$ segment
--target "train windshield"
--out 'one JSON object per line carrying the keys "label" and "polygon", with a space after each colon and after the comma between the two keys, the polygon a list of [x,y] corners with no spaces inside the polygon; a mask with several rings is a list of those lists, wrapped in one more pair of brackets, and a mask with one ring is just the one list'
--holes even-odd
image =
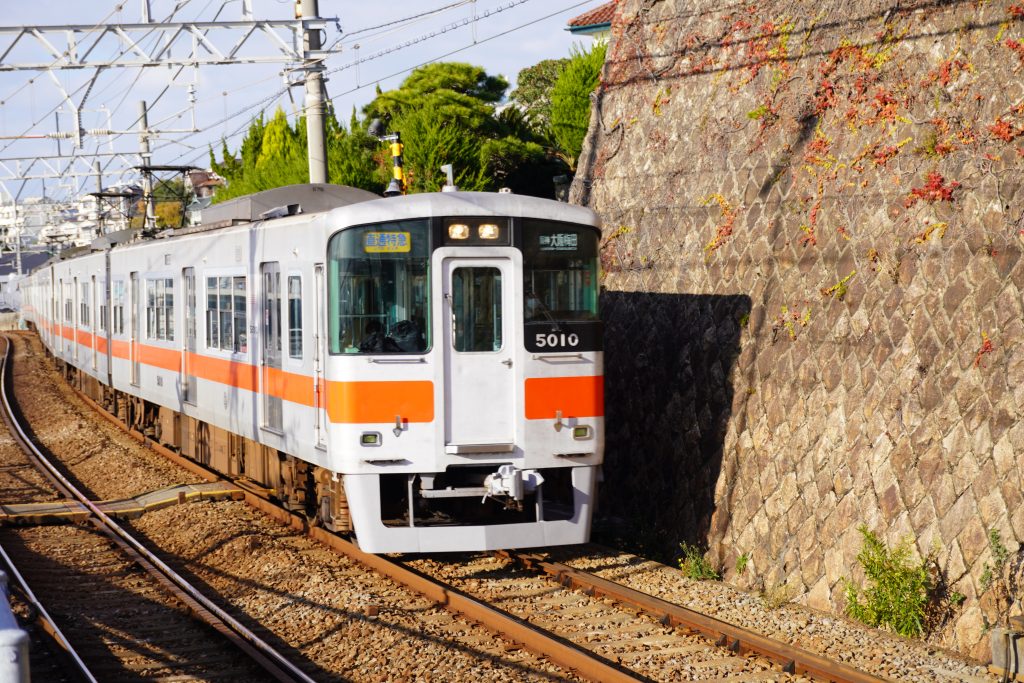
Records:
{"label": "train windshield", "polygon": [[429,271],[429,222],[425,220],[409,220],[375,224],[347,229],[332,236],[328,246],[329,336],[331,353],[373,354],[392,353],[424,353],[430,346]]}
{"label": "train windshield", "polygon": [[561,321],[598,321],[598,232],[590,227],[526,219],[523,226],[524,278],[524,319],[526,323]]}

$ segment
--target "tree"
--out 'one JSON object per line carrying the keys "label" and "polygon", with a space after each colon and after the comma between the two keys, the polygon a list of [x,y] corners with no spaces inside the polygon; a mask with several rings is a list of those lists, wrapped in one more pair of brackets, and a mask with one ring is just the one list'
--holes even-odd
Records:
{"label": "tree", "polygon": [[364,125],[360,123],[353,108],[348,130],[339,124],[333,115],[327,117],[328,178],[330,182],[379,192],[382,186],[380,162],[375,158],[380,148],[378,141],[367,133]]}
{"label": "tree", "polygon": [[556,154],[549,136],[536,129],[532,122],[522,110],[513,105],[503,108],[496,118],[499,134],[495,139],[485,141],[481,148],[481,156],[486,175],[499,187],[509,187],[514,193],[549,198],[555,197],[553,177],[568,174],[568,167]]}
{"label": "tree", "polygon": [[440,169],[441,165],[452,164],[455,183],[461,190],[474,191],[487,189],[489,185],[481,159],[481,145],[483,141],[478,134],[459,123],[438,117],[431,109],[418,108],[406,110],[392,122],[395,130],[400,130],[405,147],[403,156],[408,192],[439,192],[445,183],[445,176]]}
{"label": "tree", "polygon": [[468,128],[486,130],[490,129],[493,122],[494,104],[500,101],[509,83],[502,77],[488,75],[483,68],[464,63],[433,63],[416,68],[403,82],[398,89],[382,92],[363,110],[368,119],[379,118],[388,124],[406,111],[413,109],[429,109],[439,118],[458,123]]}
{"label": "tree", "polygon": [[154,210],[156,218],[156,225],[161,228],[170,227],[180,227],[182,224],[182,203],[179,201],[163,201],[155,204]]}
{"label": "tree", "polygon": [[551,119],[551,91],[556,81],[569,62],[568,58],[544,60],[533,66],[522,69],[517,76],[517,86],[510,94],[510,99],[528,118],[536,131],[543,135],[549,130]]}
{"label": "tree", "polygon": [[[415,69],[398,88],[384,92],[378,88],[376,98],[365,107],[362,121],[353,112],[347,127],[338,122],[333,110],[327,109],[325,121],[329,181],[381,193],[391,178],[391,159],[385,146],[367,132],[367,120],[380,117],[390,132],[400,132],[405,147],[403,156],[409,192],[439,191],[445,181],[439,166],[452,163],[456,184],[464,190],[482,190],[505,185],[520,193],[554,197],[553,176],[564,174],[568,168],[554,152],[550,133],[539,127],[529,113],[515,105],[496,110],[508,85],[504,77],[488,75],[483,68],[463,63],[433,63]],[[300,116],[293,126],[280,108],[267,122],[261,113],[252,123],[236,153],[223,142],[219,159],[210,149],[211,168],[226,180],[229,185],[217,193],[215,202],[275,187],[308,181],[305,121]],[[544,109],[543,78],[550,79],[559,60],[546,60],[527,81],[521,95]]]}
{"label": "tree", "polygon": [[[433,63],[415,69],[397,89],[380,93],[364,110],[367,118],[381,118],[391,131],[400,133],[405,147],[404,162],[409,192],[437,191],[444,185],[440,165],[452,164],[457,185],[464,190],[486,190],[493,184],[486,174],[487,159],[482,154],[486,141],[500,135],[501,127],[495,116],[494,102],[500,101],[508,82],[500,76],[490,76],[481,67],[460,63]],[[388,172],[389,159],[383,158]]]}
{"label": "tree", "polygon": [[575,50],[564,70],[555,83],[551,92],[551,125],[553,137],[560,153],[568,165],[574,169],[582,148],[582,143],[589,125],[590,111],[590,95],[598,85],[606,51],[606,44],[602,43],[593,45],[590,50],[583,51]]}

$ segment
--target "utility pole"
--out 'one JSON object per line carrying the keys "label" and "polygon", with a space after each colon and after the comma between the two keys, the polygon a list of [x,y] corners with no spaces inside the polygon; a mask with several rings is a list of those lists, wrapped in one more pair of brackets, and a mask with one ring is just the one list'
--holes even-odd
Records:
{"label": "utility pole", "polygon": [[100,237],[103,233],[102,217],[103,211],[101,205],[101,200],[99,195],[103,193],[103,185],[101,167],[99,160],[94,160],[94,166],[96,185],[96,196],[94,196],[95,216],[94,218],[96,223],[95,233],[94,237]]}
{"label": "utility pole", "polygon": [[[322,60],[307,59],[305,66],[305,113],[307,120],[307,135],[309,174],[311,183],[327,183],[327,160],[325,138],[323,70]],[[320,29],[305,29],[304,34],[304,48],[307,53],[322,49]],[[318,0],[299,0],[302,20],[319,20]]]}
{"label": "utility pole", "polygon": [[[140,155],[144,166],[151,166],[151,155],[149,143],[148,116],[147,105],[145,101],[139,101],[139,127]],[[153,192],[152,174],[148,172],[143,172],[143,194],[145,205],[144,229],[148,231],[155,230],[156,221]]]}
{"label": "utility pole", "polygon": [[17,200],[15,200],[14,209],[14,227],[16,228],[15,243],[15,263],[16,273],[19,278],[22,274],[22,265],[21,250],[20,246],[22,230],[18,225],[18,207]]}

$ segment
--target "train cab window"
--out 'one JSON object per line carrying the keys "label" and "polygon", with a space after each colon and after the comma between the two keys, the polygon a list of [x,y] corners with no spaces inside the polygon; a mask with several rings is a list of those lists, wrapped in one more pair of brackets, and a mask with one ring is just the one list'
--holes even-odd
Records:
{"label": "train cab window", "polygon": [[346,229],[332,236],[328,246],[328,284],[330,353],[337,354],[424,353],[430,346],[429,266],[430,245],[428,220],[408,220],[369,225]]}
{"label": "train cab window", "polygon": [[155,279],[147,279],[146,317],[147,321],[147,335],[150,339],[170,341],[174,341],[174,283],[172,278],[159,278]]}
{"label": "train cab window", "polygon": [[527,350],[532,352],[600,350],[602,342],[602,330],[598,315],[599,269],[598,252],[599,232],[591,227],[531,219],[523,221],[523,291],[525,331],[524,339]]}
{"label": "train cab window", "polygon": [[288,276],[287,283],[289,358],[302,359],[302,302],[301,279],[299,275]]}
{"label": "train cab window", "polygon": [[526,221],[524,227],[524,315],[526,322],[549,320],[596,320],[598,316],[598,233],[590,228],[537,221]]}
{"label": "train cab window", "polygon": [[246,276],[241,276],[207,277],[207,347],[245,354],[248,350],[248,338],[246,314]]}

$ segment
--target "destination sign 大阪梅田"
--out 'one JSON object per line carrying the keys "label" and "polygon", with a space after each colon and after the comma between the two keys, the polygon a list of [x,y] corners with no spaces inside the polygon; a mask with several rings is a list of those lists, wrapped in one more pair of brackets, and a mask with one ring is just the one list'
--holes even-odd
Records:
{"label": "destination sign \u5927\u962a\u6885\u7530", "polygon": [[538,244],[540,252],[561,251],[576,251],[578,248],[578,234],[574,233],[553,233],[538,236]]}

